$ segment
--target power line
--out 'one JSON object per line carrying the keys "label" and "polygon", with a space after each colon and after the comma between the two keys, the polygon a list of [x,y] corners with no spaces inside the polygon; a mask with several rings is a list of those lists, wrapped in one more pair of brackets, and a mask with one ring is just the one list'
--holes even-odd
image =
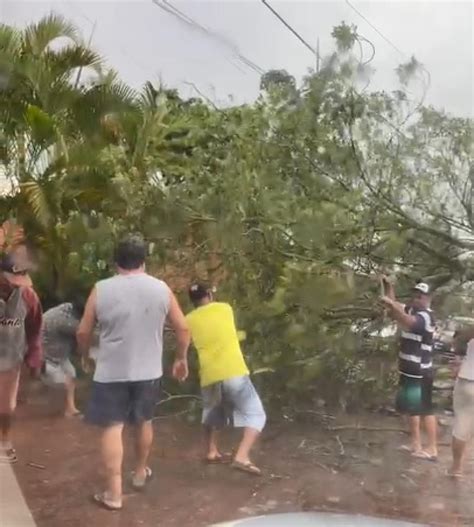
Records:
{"label": "power line", "polygon": [[[411,58],[404,52],[391,40],[382,33],[363,13],[352,4],[350,0],[345,0],[345,3],[361,18],[387,43],[399,54],[406,59]],[[422,64],[419,64],[427,76],[427,85],[426,89],[429,89],[431,82],[431,75],[428,69]]]}
{"label": "power line", "polygon": [[241,53],[237,45],[228,39],[224,37],[204,26],[177,8],[167,0],[157,1],[159,0],[152,0],[153,4],[167,13],[173,16],[192,29],[197,30],[202,33],[223,45],[232,51],[232,52],[240,62],[259,75],[263,74],[266,71]]}
{"label": "power line", "polygon": [[345,0],[345,3],[361,17],[378,35],[382,38],[394,49],[401,55],[406,58],[409,57],[387,37],[368,19],[348,0]]}
{"label": "power line", "polygon": [[[243,55],[236,44],[216,32],[209,29],[200,24],[173,5],[169,0],[162,0],[163,4],[165,4],[165,10],[181,19],[193,27],[198,29],[203,32],[208,36],[218,41],[233,51],[241,62],[261,76],[265,71],[265,70]],[[156,4],[155,0],[152,1]]]}
{"label": "power line", "polygon": [[271,11],[273,15],[277,17],[280,21],[292,34],[298,38],[298,39],[306,48],[310,50],[312,54],[316,57],[318,61],[322,59],[321,58],[319,52],[312,47],[284,18],[265,0],[261,0],[265,7],[266,7]]}

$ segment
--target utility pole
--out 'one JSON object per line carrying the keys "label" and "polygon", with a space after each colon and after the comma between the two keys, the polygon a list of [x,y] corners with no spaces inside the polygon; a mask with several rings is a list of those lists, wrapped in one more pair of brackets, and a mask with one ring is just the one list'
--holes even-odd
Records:
{"label": "utility pole", "polygon": [[[87,48],[90,49],[94,35],[96,29],[97,21],[94,21],[89,39],[88,41]],[[82,75],[83,69],[82,65],[78,71],[75,83],[75,87],[77,90]]]}
{"label": "utility pole", "polygon": [[317,40],[316,59],[316,71],[319,75],[320,69],[320,40],[318,36]]}

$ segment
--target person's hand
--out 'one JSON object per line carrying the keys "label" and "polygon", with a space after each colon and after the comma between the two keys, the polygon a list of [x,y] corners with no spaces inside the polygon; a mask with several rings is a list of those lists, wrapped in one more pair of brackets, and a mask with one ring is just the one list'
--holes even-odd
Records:
{"label": "person's hand", "polygon": [[93,372],[95,368],[95,363],[94,361],[91,357],[82,355],[81,360],[81,367],[83,371],[87,374],[89,374]]}
{"label": "person's hand", "polygon": [[394,303],[393,299],[387,296],[383,296],[380,298],[380,302],[386,307],[393,307]]}
{"label": "person's hand", "polygon": [[184,382],[187,378],[189,374],[188,365],[188,363],[186,359],[176,359],[173,365],[172,372],[173,377],[179,381],[180,382]]}

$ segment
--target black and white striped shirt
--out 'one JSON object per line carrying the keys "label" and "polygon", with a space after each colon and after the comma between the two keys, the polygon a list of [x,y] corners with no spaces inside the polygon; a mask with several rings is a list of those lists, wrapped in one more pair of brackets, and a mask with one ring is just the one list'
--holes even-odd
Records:
{"label": "black and white striped shirt", "polygon": [[412,378],[421,378],[432,373],[433,362],[432,364],[433,336],[435,328],[435,322],[433,314],[430,309],[419,309],[409,306],[405,306],[405,312],[416,317],[416,321],[410,330],[401,331],[399,359],[399,371],[401,375]]}

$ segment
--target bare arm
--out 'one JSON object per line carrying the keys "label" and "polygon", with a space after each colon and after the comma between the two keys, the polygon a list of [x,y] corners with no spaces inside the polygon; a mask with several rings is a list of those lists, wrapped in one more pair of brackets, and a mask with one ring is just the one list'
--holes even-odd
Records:
{"label": "bare arm", "polygon": [[384,275],[381,278],[384,293],[383,294],[389,298],[394,301],[396,300],[395,294],[394,287],[392,283],[388,277]]}
{"label": "bare arm", "polygon": [[457,334],[455,339],[457,343],[462,344],[467,344],[470,340],[474,339],[474,326],[470,326],[460,330],[458,330]]}
{"label": "bare arm", "polygon": [[401,328],[405,330],[410,330],[416,325],[417,321],[417,317],[406,313],[404,305],[391,298],[387,296],[385,296],[380,300],[388,307],[390,316],[394,319]]}
{"label": "bare arm", "polygon": [[96,309],[97,295],[95,287],[91,293],[87,301],[84,311],[83,316],[76,333],[79,353],[86,357],[88,356],[89,350],[92,342],[95,324],[96,324]]}
{"label": "bare arm", "polygon": [[177,344],[176,359],[186,359],[188,350],[191,340],[191,335],[185,317],[175,296],[170,289],[170,306],[168,316],[169,322],[175,333]]}

